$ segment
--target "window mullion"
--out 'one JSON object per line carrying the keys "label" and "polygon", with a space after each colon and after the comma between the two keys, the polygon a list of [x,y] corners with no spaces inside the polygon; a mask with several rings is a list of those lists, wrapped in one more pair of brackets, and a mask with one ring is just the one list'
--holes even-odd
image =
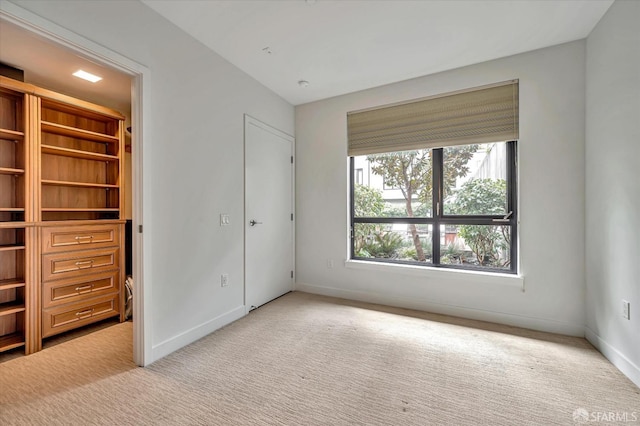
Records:
{"label": "window mullion", "polygon": [[444,205],[442,201],[443,185],[443,149],[433,149],[432,167],[433,209],[433,216],[434,220],[432,232],[432,265],[440,265],[440,221],[442,217],[443,209]]}
{"label": "window mullion", "polygon": [[354,171],[355,163],[355,158],[350,156],[350,182],[349,199],[350,207],[349,205],[350,213],[350,232],[349,230],[350,238],[350,258],[355,258],[355,226],[354,222],[355,214],[355,183],[354,179],[355,175]]}
{"label": "window mullion", "polygon": [[510,244],[511,272],[517,273],[517,220],[518,214],[517,207],[517,146],[515,141],[507,142],[507,165],[508,169],[507,174],[507,191],[508,209],[512,212],[511,219],[511,239]]}

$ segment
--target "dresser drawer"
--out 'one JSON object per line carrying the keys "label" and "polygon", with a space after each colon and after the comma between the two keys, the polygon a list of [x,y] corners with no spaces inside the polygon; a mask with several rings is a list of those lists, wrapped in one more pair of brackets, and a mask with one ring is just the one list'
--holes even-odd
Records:
{"label": "dresser drawer", "polygon": [[93,298],[94,297],[108,294],[118,292],[120,288],[119,283],[119,278],[120,272],[117,270],[112,272],[97,274],[92,274],[78,278],[67,279],[44,282],[43,287],[42,298],[43,308],[48,308],[65,304]]}
{"label": "dresser drawer", "polygon": [[42,227],[42,253],[50,253],[77,250],[101,248],[120,245],[120,225],[116,224],[107,224],[105,225],[89,225],[54,227]]}
{"label": "dresser drawer", "polygon": [[90,274],[112,270],[119,268],[119,247],[114,247],[107,249],[82,251],[43,255],[42,274],[42,278],[43,282],[51,280],[84,276],[86,274]]}
{"label": "dresser drawer", "polygon": [[110,317],[115,316],[119,314],[119,294],[112,295],[96,298],[82,302],[75,303],[49,309],[44,309],[42,313],[42,337],[47,337]]}

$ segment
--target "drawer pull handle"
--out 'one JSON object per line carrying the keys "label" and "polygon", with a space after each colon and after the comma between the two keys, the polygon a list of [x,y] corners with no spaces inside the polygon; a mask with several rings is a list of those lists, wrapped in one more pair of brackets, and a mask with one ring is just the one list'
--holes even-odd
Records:
{"label": "drawer pull handle", "polygon": [[75,288],[75,291],[79,293],[84,291],[89,290],[89,292],[92,288],[92,285],[83,285],[85,286],[80,286]]}
{"label": "drawer pull handle", "polygon": [[84,311],[78,312],[77,311],[76,316],[79,317],[87,315],[92,315],[93,311],[93,309],[89,309]]}
{"label": "drawer pull handle", "polygon": [[85,243],[91,243],[92,238],[93,240],[93,235],[88,235],[84,236],[76,236],[75,239],[76,240],[78,244]]}
{"label": "drawer pull handle", "polygon": [[[75,262],[75,264],[78,268],[79,269],[84,269],[91,268],[93,265],[94,260],[89,260],[85,261],[81,261]],[[85,265],[87,266],[84,266]]]}

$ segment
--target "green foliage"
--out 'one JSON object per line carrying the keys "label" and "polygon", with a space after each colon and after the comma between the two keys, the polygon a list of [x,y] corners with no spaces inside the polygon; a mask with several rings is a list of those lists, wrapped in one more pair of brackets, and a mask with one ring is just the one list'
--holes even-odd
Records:
{"label": "green foliage", "polygon": [[455,199],[452,204],[452,209],[454,214],[465,215],[472,215],[505,214],[506,204],[506,181],[501,179],[474,179],[466,182],[455,194]]}
{"label": "green foliage", "polygon": [[368,235],[364,240],[362,247],[357,251],[357,255],[361,257],[393,258],[397,258],[399,254],[399,250],[403,245],[403,238],[401,235],[388,231],[383,231]]}
{"label": "green foliage", "polygon": [[464,254],[464,249],[460,245],[454,242],[445,246],[441,251],[441,262],[447,264],[460,263],[462,262],[462,258]]}
{"label": "green foliage", "polygon": [[[376,217],[381,214],[385,206],[381,191],[359,184],[354,184],[354,208],[356,217]],[[371,257],[366,247],[369,236],[374,235],[380,231],[381,226],[377,224],[359,224],[354,231],[355,254],[360,257]]]}
{"label": "green foliage", "polygon": [[464,145],[460,146],[455,146],[444,148],[443,163],[444,168],[443,179],[443,184],[444,194],[448,194],[456,185],[457,178],[466,176],[469,172],[468,162],[479,149],[479,145]]}
{"label": "green foliage", "polygon": [[385,203],[380,190],[359,184],[355,183],[354,186],[354,201],[355,217],[379,217],[385,208]]}
{"label": "green foliage", "polygon": [[411,247],[403,247],[400,251],[399,257],[402,259],[407,260],[412,259],[410,260],[418,261],[417,253],[415,247],[413,246]]}
{"label": "green foliage", "polygon": [[391,232],[375,235],[376,244],[377,246],[376,257],[382,257],[391,258],[397,256],[397,251],[403,244],[403,239],[401,235]]}
{"label": "green foliage", "polygon": [[[486,214],[504,214],[505,210],[506,190],[506,184],[505,180],[483,179],[476,179],[465,183],[455,194],[455,200],[451,206],[453,213],[463,215]],[[508,266],[510,262],[509,258],[503,259],[502,253],[509,250],[510,244],[510,228],[506,226],[474,225],[460,225],[458,233],[474,253],[479,264],[485,266],[503,267]]]}
{"label": "green foliage", "polygon": [[[384,181],[388,186],[400,189],[405,199],[411,201],[414,195],[418,195],[420,199],[431,198],[431,192],[432,182],[431,175],[432,171],[431,150],[417,150],[413,151],[397,152],[371,155],[366,158],[372,165],[371,169],[373,173],[383,177]],[[409,202],[407,213],[409,217],[413,216]]]}
{"label": "green foliage", "polygon": [[384,211],[382,213],[382,217],[406,217],[406,210],[403,208],[391,205],[392,204],[387,204],[385,207]]}
{"label": "green foliage", "polygon": [[[367,160],[372,164],[371,172],[383,177],[384,181],[388,186],[400,189],[405,200],[406,212],[406,217],[415,217],[417,212],[425,216],[430,209],[433,191],[432,184],[432,150],[415,150],[410,151],[379,154],[367,156]],[[466,175],[469,171],[467,164],[469,160],[478,149],[477,144],[448,148],[444,161],[445,170],[451,171],[445,175],[443,184],[447,190],[454,186],[457,177]],[[418,261],[425,261],[427,257],[415,225],[409,226]],[[412,203],[416,197],[422,204],[423,210],[414,212]]]}

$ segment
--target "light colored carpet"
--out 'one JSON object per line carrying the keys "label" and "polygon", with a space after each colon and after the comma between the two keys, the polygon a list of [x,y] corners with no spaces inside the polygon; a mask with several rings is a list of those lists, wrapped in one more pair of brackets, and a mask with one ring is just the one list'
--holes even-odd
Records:
{"label": "light colored carpet", "polygon": [[584,340],[455,318],[293,292],[251,313],[246,317],[145,368],[136,368],[131,361],[132,323],[118,324],[63,343],[27,357],[13,358],[0,364],[0,424],[90,425],[382,425],[573,425],[575,409],[582,408],[588,413],[626,413],[628,421],[635,412],[640,425],[640,390]]}

